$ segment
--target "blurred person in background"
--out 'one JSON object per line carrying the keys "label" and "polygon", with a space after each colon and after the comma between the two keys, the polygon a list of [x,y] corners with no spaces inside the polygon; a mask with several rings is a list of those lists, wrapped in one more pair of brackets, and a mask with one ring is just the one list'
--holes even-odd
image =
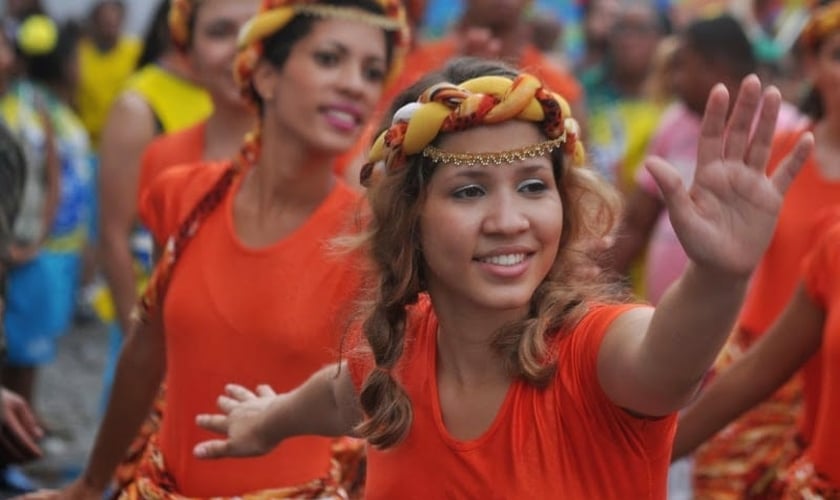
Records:
{"label": "blurred person in background", "polygon": [[111,373],[119,351],[123,334],[128,329],[130,312],[138,297],[138,287],[142,286],[152,266],[152,236],[138,223],[136,203],[142,153],[153,139],[161,134],[185,129],[207,118],[212,111],[212,103],[207,92],[196,83],[187,54],[171,42],[169,30],[170,1],[161,2],[148,29],[139,63],[143,65],[129,80],[111,108],[102,133],[99,151],[99,247],[101,263],[110,294],[100,293],[93,301],[99,315],[109,326],[110,348],[104,383],[106,397],[109,390]]}
{"label": "blurred person in background", "polygon": [[124,0],[100,0],[91,8],[87,21],[87,35],[81,40],[79,48],[80,56],[79,68],[80,76],[77,97],[77,109],[94,145],[98,144],[100,134],[105,123],[110,106],[134,70],[142,49],[141,41],[122,32],[126,13],[126,6]]}

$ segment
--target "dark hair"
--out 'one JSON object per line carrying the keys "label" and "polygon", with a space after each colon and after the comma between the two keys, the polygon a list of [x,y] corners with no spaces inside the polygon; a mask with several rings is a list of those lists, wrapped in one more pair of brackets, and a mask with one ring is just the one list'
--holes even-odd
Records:
{"label": "dark hair", "polygon": [[29,55],[18,49],[19,54],[26,65],[27,75],[33,80],[45,84],[60,84],[65,80],[67,64],[74,55],[80,39],[82,30],[75,22],[69,21],[59,28],[57,41],[53,51],[40,55]]}
{"label": "dark hair", "polygon": [[[320,19],[309,15],[297,15],[285,26],[268,37],[263,42],[263,58],[277,68],[282,68],[288,59],[295,44],[311,32],[313,25]],[[323,0],[318,3],[342,7],[355,7],[372,13],[381,14],[385,13],[381,6],[373,0]],[[388,32],[386,38],[386,62],[389,68],[392,63],[397,35]],[[256,91],[251,85],[249,96],[256,104],[261,114],[263,105],[262,100]]]}
{"label": "dark hair", "polygon": [[685,44],[708,62],[720,64],[736,79],[740,79],[756,71],[757,65],[753,48],[741,24],[732,15],[724,14],[713,18],[694,21],[686,28],[682,35]]}
{"label": "dark hair", "polygon": [[168,16],[170,8],[170,0],[162,0],[155,11],[144,35],[143,44],[143,50],[137,62],[136,67],[138,69],[155,62],[171,47],[171,42],[169,29]]}

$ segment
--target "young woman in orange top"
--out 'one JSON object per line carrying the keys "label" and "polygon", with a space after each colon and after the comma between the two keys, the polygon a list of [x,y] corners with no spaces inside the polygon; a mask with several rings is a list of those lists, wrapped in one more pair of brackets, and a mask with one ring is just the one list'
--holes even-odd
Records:
{"label": "young woman in orange top", "polygon": [[193,426],[196,413],[211,411],[215,397],[227,381],[243,377],[251,384],[265,383],[285,392],[302,383],[310,373],[335,360],[343,324],[342,311],[348,309],[361,284],[354,258],[334,255],[329,242],[352,222],[359,195],[332,175],[332,163],[355,142],[404,46],[404,15],[399,3],[389,0],[337,0],[317,1],[263,0],[259,12],[243,28],[235,71],[244,93],[259,110],[259,130],[248,138],[235,160],[187,165],[164,172],[152,181],[139,209],[158,242],[168,241],[146,295],[166,301],[150,315],[139,315],[120,355],[112,397],[87,466],[81,477],[61,493],[63,498],[99,498],[150,407],[160,383],[166,381],[165,409],[159,433],[151,438],[138,469],[136,480],[121,493],[126,498],[241,497],[344,497],[347,483],[358,478],[351,467],[344,467],[342,441],[314,436],[289,440],[268,456],[243,461],[209,462],[194,459],[191,448],[211,435]]}
{"label": "young woman in orange top", "polygon": [[227,436],[198,445],[195,455],[209,457],[261,454],[297,435],[360,435],[369,441],[366,494],[370,498],[664,498],[676,411],[689,401],[735,320],[751,272],[770,239],[782,197],[812,144],[805,137],[787,163],[770,179],[763,172],[781,95],[775,89],[767,90],[755,140],[749,141],[751,118],[762,99],[761,84],[754,75],[744,81],[727,124],[728,94],[720,85],[710,95],[694,184],[686,188],[674,167],[658,159],[649,162],[692,263],[656,309],[624,303],[578,270],[596,256],[580,250],[614,229],[616,192],[581,164],[583,152],[568,104],[534,77],[493,65],[462,61],[405,93],[388,129],[373,146],[370,165],[364,170],[371,213],[363,246],[372,261],[377,282],[359,328],[365,339],[338,372],[336,365],[322,369],[296,390],[275,396],[255,394],[240,385],[230,386],[218,402],[223,414],[198,416],[198,424]]}
{"label": "young woman in orange top", "polygon": [[[814,12],[803,32],[800,42],[813,88],[808,108],[812,123],[803,129],[784,133],[775,138],[769,164],[772,172],[803,135],[812,133],[816,139],[813,154],[808,157],[801,173],[794,182],[782,206],[773,238],[756,271],[736,328],[715,367],[715,371],[721,372],[742,357],[765,333],[777,319],[795,292],[803,259],[811,249],[813,240],[809,233],[818,214],[829,207],[840,205],[840,157],[836,153],[840,145],[840,85],[838,53],[840,49],[840,2],[834,2]],[[819,363],[816,358],[764,403],[755,407],[733,422],[725,430],[703,444],[694,455],[694,489],[698,498],[742,497],[749,494],[760,494],[763,487],[770,484],[775,469],[782,468],[801,451],[793,442],[810,440],[816,414],[807,408],[816,408],[818,393],[807,388],[803,381],[821,376]],[[803,400],[807,402],[803,413],[800,404]]]}

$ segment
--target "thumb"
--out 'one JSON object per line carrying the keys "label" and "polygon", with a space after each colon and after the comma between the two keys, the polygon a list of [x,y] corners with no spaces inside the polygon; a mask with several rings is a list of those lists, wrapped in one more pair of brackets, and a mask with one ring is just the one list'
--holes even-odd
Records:
{"label": "thumb", "polygon": [[194,448],[193,452],[195,457],[201,459],[216,459],[231,456],[230,442],[227,440],[210,440],[198,444]]}
{"label": "thumb", "polygon": [[671,165],[660,157],[652,156],[646,160],[645,167],[651,175],[659,188],[661,192],[670,217],[681,219],[687,207],[691,206],[691,201],[682,179],[676,169]]}

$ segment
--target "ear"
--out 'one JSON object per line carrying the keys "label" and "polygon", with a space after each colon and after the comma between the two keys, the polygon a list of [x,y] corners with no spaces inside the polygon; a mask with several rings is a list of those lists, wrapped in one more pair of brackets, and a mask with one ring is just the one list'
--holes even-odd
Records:
{"label": "ear", "polygon": [[277,69],[268,62],[263,60],[258,63],[254,71],[253,80],[253,85],[254,89],[260,98],[264,101],[269,101],[273,99],[274,95],[274,90],[277,77]]}

